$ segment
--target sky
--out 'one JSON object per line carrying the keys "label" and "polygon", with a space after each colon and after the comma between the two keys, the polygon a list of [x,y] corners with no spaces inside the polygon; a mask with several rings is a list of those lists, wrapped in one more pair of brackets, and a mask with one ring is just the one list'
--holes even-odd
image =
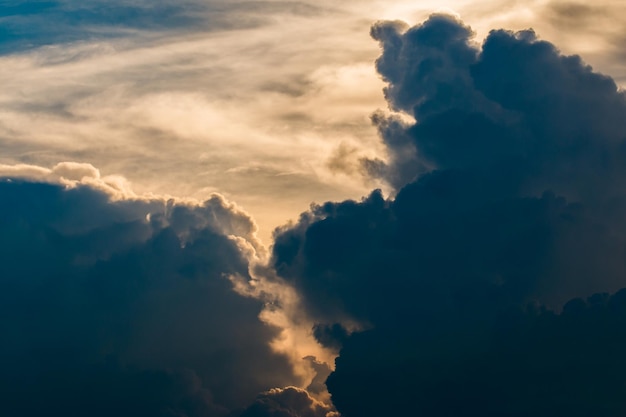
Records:
{"label": "sky", "polygon": [[0,1],[0,331],[5,342],[0,349],[0,414],[9,416],[360,417],[388,415],[451,416],[624,416],[626,361],[621,355],[626,345],[626,152],[626,14],[623,0],[580,1],[331,1],[125,0],[81,2],[70,0],[20,2]]}
{"label": "sky", "polygon": [[398,19],[417,24],[434,11],[443,10],[459,14],[476,32],[477,43],[493,28],[522,29],[531,27],[566,53],[583,53],[586,61],[621,82],[626,79],[622,47],[624,20],[620,1],[604,1],[591,7],[585,3],[533,1],[529,2],[467,1],[427,2],[391,1],[306,2],[189,0],[183,2],[151,1],[76,2],[70,1],[3,2],[1,42],[2,114],[0,128],[3,149],[1,164],[26,164],[50,168],[60,162],[90,163],[105,175],[120,175],[132,183],[134,191],[203,199],[216,191],[245,208],[254,217],[266,246],[270,244],[272,229],[296,217],[313,202],[360,197],[375,187],[389,191],[385,183],[372,180],[359,169],[359,158],[386,158],[386,152],[369,120],[373,112],[387,107],[381,92],[384,84],[372,65],[380,50],[368,33],[373,21]]}

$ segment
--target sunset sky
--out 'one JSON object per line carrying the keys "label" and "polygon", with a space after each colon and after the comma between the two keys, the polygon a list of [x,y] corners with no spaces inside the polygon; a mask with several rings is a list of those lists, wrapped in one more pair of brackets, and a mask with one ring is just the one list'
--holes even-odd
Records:
{"label": "sunset sky", "polygon": [[358,417],[407,415],[441,417],[553,416],[620,417],[626,414],[626,332],[626,204],[626,3],[622,0],[590,2],[553,0],[348,1],[110,0],[0,1],[0,309],[0,366],[0,416]]}
{"label": "sunset sky", "polygon": [[227,0],[143,1],[79,1],[3,2],[0,77],[4,88],[0,94],[0,135],[3,150],[0,161],[6,165],[26,164],[49,168],[66,161],[92,164],[104,175],[119,175],[132,183],[133,191],[203,199],[216,191],[245,208],[257,221],[264,244],[270,244],[271,231],[309,207],[309,203],[360,197],[373,188],[386,188],[384,184],[364,177],[357,167],[359,157],[385,158],[385,150],[368,118],[373,112],[388,107],[381,93],[383,84],[372,63],[381,51],[369,35],[371,23],[385,19],[419,23],[435,10],[455,13],[474,29],[477,43],[493,28],[516,30],[534,28],[541,38],[555,43],[564,53],[579,53],[598,70],[614,77],[618,83],[626,80],[623,46],[626,22],[621,0],[586,3],[538,1],[449,1],[427,2],[406,1],[290,2],[273,1],[237,2]]}

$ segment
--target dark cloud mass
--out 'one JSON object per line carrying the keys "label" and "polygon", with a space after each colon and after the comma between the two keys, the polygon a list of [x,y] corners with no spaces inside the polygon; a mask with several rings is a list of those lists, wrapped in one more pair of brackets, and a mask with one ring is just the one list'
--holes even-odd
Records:
{"label": "dark cloud mass", "polygon": [[223,416],[232,410],[244,409],[259,392],[294,382],[287,359],[270,351],[269,342],[278,332],[257,319],[262,306],[259,301],[239,296],[233,290],[227,275],[248,276],[248,254],[256,243],[250,239],[254,226],[250,219],[217,196],[200,205],[154,199],[113,199],[109,194],[87,185],[71,187],[13,179],[0,180],[0,368],[0,414],[9,417],[42,416],[177,416],[196,417]]}
{"label": "dark cloud mass", "polygon": [[414,119],[378,112],[373,118],[391,155],[385,168],[377,170],[397,189],[395,198],[386,200],[378,190],[362,200],[320,204],[303,214],[297,224],[277,230],[272,261],[280,277],[300,291],[304,308],[317,323],[313,333],[324,345],[344,344],[327,384],[335,405],[344,417],[394,415],[437,416],[623,416],[626,412],[624,293],[626,283],[626,97],[609,77],[594,72],[576,56],[563,56],[552,44],[538,39],[532,31],[492,31],[480,48],[472,42],[472,30],[451,16],[433,15],[423,24],[410,28],[400,22],[379,22],[372,28],[372,36],[382,44],[382,54],[375,65],[387,84],[385,94],[391,108]]}

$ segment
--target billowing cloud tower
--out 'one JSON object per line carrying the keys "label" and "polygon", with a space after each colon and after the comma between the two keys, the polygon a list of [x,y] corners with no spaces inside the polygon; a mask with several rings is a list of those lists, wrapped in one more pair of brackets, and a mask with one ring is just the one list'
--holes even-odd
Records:
{"label": "billowing cloud tower", "polygon": [[375,192],[363,200],[321,204],[304,214],[296,225],[282,229],[276,236],[272,262],[279,276],[299,290],[307,313],[315,319],[318,339],[329,346],[344,344],[327,384],[335,406],[346,417],[391,415],[440,416],[616,416],[625,414],[626,296],[620,289],[626,286],[626,99],[611,78],[594,72],[577,56],[563,56],[552,44],[537,39],[533,32],[492,31],[480,47],[473,42],[471,29],[451,16],[435,15],[411,29],[401,22],[379,22],[372,29],[372,36],[380,42],[383,52],[375,65],[387,84],[385,94],[393,113],[377,112],[373,118],[389,151],[389,162],[378,172],[398,190],[390,200]]}

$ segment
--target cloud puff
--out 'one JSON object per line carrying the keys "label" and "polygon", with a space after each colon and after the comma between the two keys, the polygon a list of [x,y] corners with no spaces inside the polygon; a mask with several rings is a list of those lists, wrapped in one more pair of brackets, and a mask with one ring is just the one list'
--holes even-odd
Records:
{"label": "cloud puff", "polygon": [[[539,40],[533,32],[492,31],[480,48],[472,40],[472,30],[452,16],[436,15],[412,29],[399,22],[380,22],[371,31],[384,48],[376,66],[388,85],[384,92],[391,107],[404,115],[379,113],[373,118],[392,157],[383,172],[398,191],[394,199],[385,199],[377,190],[362,200],[319,204],[302,215],[298,223],[278,230],[271,260],[279,278],[295,288],[307,313],[316,324],[314,334],[324,345],[344,344],[328,385],[334,404],[345,417],[414,414],[438,416],[505,415],[622,415],[626,406],[620,389],[626,381],[601,361],[607,339],[618,351],[624,348],[619,312],[610,306],[620,304],[621,292],[609,300],[606,295],[566,304],[572,298],[617,291],[626,286],[626,194],[622,186],[626,181],[626,98],[611,78],[594,72],[576,56],[563,56],[552,44]],[[599,393],[589,386],[603,376],[607,381]],[[508,321],[513,313],[527,326]],[[584,329],[597,329],[593,337]],[[584,312],[570,316],[574,308]],[[554,337],[541,341],[551,331]]]}
{"label": "cloud puff", "polygon": [[[255,252],[254,223],[240,210],[217,195],[202,203],[152,197],[125,197],[96,184],[104,181],[96,169],[86,164],[64,163],[51,170],[34,167],[18,167],[11,170],[4,166],[0,187],[0,330],[3,342],[0,347],[2,415],[12,416],[68,415],[121,416],[220,416],[245,406],[261,391],[298,382],[286,357],[273,352],[269,345],[279,330],[257,320],[263,306],[258,300],[242,297],[233,290],[229,275],[246,276]],[[47,176],[49,181],[26,179],[15,172]]]}
{"label": "cloud puff", "polygon": [[272,389],[258,396],[257,400],[241,414],[241,417],[339,417],[339,414],[334,411],[327,405],[311,397],[305,390],[294,387],[287,387],[282,389]]}
{"label": "cloud puff", "polygon": [[413,177],[395,178],[396,187],[414,180],[415,175],[434,169],[460,169],[482,165],[488,170],[492,164],[503,163],[518,165],[524,170],[523,182],[511,185],[539,188],[578,194],[592,191],[584,190],[585,178],[602,176],[604,181],[594,181],[593,190],[600,183],[615,187],[615,177],[623,176],[623,151],[619,149],[626,123],[623,117],[626,101],[611,78],[594,72],[576,56],[561,56],[555,47],[547,42],[538,40],[532,30],[515,33],[502,30],[490,32],[480,51],[471,42],[472,31],[448,16],[435,15],[423,24],[402,32],[397,23],[383,22],[373,26],[372,36],[381,42],[383,54],[377,61],[377,68],[387,83],[385,94],[392,108],[408,113],[419,123],[400,124],[395,116],[388,118],[381,116],[374,119],[392,153],[401,151],[403,146],[412,145],[416,149],[414,159],[402,163],[424,166],[421,172],[413,170]]}

